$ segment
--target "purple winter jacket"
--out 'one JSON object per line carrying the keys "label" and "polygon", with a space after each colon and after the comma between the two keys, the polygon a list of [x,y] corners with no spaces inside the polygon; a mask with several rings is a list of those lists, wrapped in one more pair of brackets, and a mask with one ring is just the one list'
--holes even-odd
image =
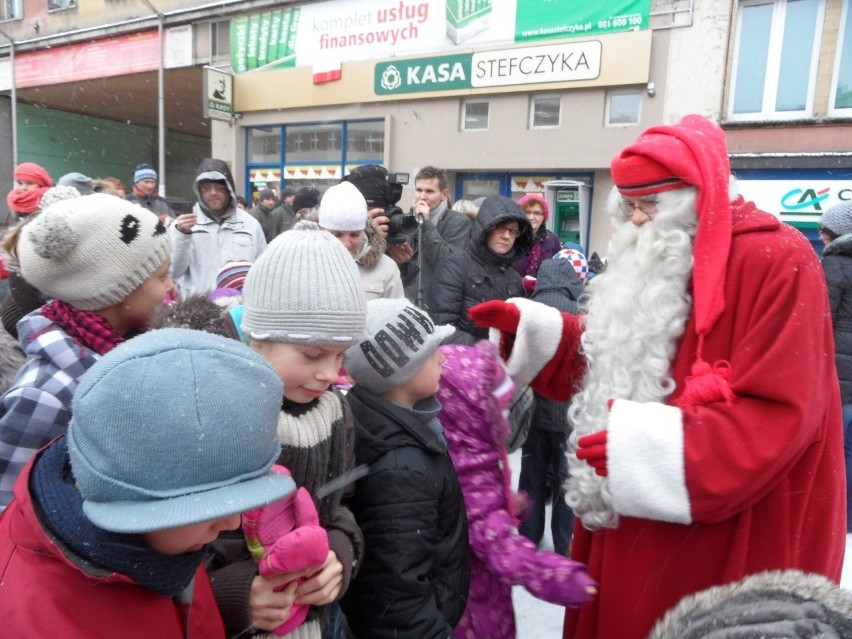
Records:
{"label": "purple winter jacket", "polygon": [[515,638],[515,624],[511,593],[512,585],[521,584],[536,597],[558,605],[575,606],[591,598],[585,589],[596,584],[586,572],[584,565],[553,552],[537,550],[534,544],[517,532],[510,470],[504,444],[508,431],[507,413],[510,396],[498,396],[498,389],[507,376],[499,360],[496,346],[485,340],[473,346],[447,345],[440,348],[445,357],[438,399],[443,406],[439,417],[449,444],[449,451],[460,481],[467,511],[471,552],[471,576],[470,593],[464,615],[454,631],[454,639]]}

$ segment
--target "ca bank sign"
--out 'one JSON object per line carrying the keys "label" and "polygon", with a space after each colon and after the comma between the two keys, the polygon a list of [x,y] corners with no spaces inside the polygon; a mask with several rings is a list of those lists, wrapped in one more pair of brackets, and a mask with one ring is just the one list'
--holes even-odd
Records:
{"label": "ca bank sign", "polygon": [[593,80],[600,76],[602,46],[599,40],[554,45],[518,48],[384,62],[376,64],[374,75],[374,91],[376,95],[386,95],[545,83]]}
{"label": "ca bank sign", "polygon": [[738,184],[740,192],[746,200],[751,200],[761,209],[774,214],[786,222],[805,228],[818,226],[819,219],[823,212],[835,204],[852,200],[852,180],[823,178],[824,179],[772,180],[761,180],[739,179]]}

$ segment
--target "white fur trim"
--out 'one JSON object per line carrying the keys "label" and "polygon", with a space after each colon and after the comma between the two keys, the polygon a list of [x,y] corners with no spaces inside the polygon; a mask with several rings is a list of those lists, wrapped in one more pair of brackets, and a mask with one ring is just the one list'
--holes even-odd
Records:
{"label": "white fur trim", "polygon": [[685,524],[691,523],[691,510],[685,480],[684,457],[684,439],[681,410],[658,402],[641,403],[628,400],[615,400],[610,412],[607,448],[609,483],[615,509],[620,515]]}
{"label": "white fur trim", "polygon": [[[529,384],[557,352],[561,339],[564,324],[561,313],[556,309],[525,298],[510,298],[505,302],[514,304],[521,311],[519,324],[512,352],[506,363],[509,374],[517,384]],[[489,332],[490,340],[499,346],[500,340],[500,331],[493,328]]]}

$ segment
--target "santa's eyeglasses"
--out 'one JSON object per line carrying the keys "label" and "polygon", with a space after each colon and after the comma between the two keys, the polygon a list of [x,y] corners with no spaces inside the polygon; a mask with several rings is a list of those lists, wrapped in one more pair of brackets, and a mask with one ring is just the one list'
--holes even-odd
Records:
{"label": "santa's eyeglasses", "polygon": [[644,215],[652,215],[657,211],[658,199],[641,199],[633,200],[626,198],[621,198],[619,202],[620,209],[626,216],[630,216],[634,209],[638,208]]}

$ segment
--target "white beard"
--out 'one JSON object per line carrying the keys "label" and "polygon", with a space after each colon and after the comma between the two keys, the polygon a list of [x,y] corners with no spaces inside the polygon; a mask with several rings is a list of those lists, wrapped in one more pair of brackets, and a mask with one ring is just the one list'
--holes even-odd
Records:
{"label": "white beard", "polygon": [[581,304],[584,317],[581,350],[587,360],[587,369],[581,388],[574,398],[568,413],[573,427],[568,450],[569,477],[566,483],[566,500],[588,529],[615,528],[619,522],[613,506],[607,478],[598,476],[590,465],[575,457],[578,438],[605,429],[608,422],[608,399],[628,399],[641,402],[662,402],[676,388],[670,369],[678,341],[683,333],[692,303],[688,288],[693,263],[692,242],[697,222],[695,210],[695,188],[684,188],[658,194],[658,211],[653,220],[636,227],[618,209],[619,194],[614,189],[608,203],[615,232],[609,244],[607,270],[589,283]]}

